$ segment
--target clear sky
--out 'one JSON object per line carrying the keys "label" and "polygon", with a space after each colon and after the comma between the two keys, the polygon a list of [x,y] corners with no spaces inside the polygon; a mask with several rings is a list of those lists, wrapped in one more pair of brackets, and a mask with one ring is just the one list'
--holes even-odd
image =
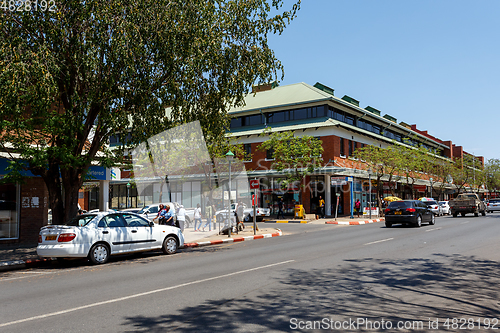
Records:
{"label": "clear sky", "polygon": [[281,36],[272,36],[268,41],[285,68],[285,76],[280,85],[304,82],[312,85],[319,82],[334,89],[338,98],[348,95],[360,101],[360,107],[364,108],[368,105],[409,124],[416,124],[418,128],[444,141],[451,140],[455,145],[463,146],[464,150],[487,159],[500,158],[500,117],[499,113],[500,73],[500,0],[303,0],[297,17],[285,30]]}

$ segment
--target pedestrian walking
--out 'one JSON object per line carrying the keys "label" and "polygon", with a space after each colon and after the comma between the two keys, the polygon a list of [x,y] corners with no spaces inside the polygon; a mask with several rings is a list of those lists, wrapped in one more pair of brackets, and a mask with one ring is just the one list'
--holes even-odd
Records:
{"label": "pedestrian walking", "polygon": [[277,219],[279,219],[281,215],[284,220],[284,217],[285,219],[283,210],[284,202],[283,197],[281,197],[281,198],[278,202],[278,214]]}
{"label": "pedestrian walking", "polygon": [[184,231],[185,219],[186,213],[185,209],[183,205],[180,205],[177,212],[177,221],[181,230],[182,233]]}
{"label": "pedestrian walking", "polygon": [[206,222],[202,229],[205,231],[205,228],[208,224],[209,228],[209,231],[211,231],[213,214],[213,210],[212,205],[208,204],[205,210],[206,220]]}
{"label": "pedestrian walking", "polygon": [[354,209],[355,207],[355,212],[356,212],[358,217],[360,217],[361,205],[361,203],[359,199],[357,199],[355,203]]}
{"label": "pedestrian walking", "polygon": [[[194,211],[194,231],[201,231],[200,229],[202,225],[202,217],[200,204],[198,202],[197,206]],[[198,229],[197,227],[198,221],[199,222]]]}

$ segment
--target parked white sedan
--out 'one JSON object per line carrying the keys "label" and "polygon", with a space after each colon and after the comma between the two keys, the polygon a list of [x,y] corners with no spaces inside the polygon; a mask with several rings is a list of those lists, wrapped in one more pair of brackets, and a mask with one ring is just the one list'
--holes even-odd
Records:
{"label": "parked white sedan", "polygon": [[184,238],[179,228],[156,224],[137,214],[125,212],[97,212],[99,213],[79,215],[62,225],[50,225],[42,227],[39,234],[37,253],[40,257],[72,258],[87,258],[95,264],[105,264],[111,255],[156,250],[162,249],[165,254],[173,254],[184,245]]}

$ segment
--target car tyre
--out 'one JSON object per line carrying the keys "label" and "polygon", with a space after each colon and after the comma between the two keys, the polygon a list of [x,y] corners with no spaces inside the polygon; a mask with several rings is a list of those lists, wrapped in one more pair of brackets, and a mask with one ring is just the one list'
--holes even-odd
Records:
{"label": "car tyre", "polygon": [[417,217],[417,221],[416,222],[415,227],[421,227],[422,223],[422,218],[419,214]]}
{"label": "car tyre", "polygon": [[108,246],[106,244],[102,243],[97,243],[92,246],[89,252],[88,256],[90,261],[94,264],[105,264],[108,260],[110,255],[110,251]]}
{"label": "car tyre", "polygon": [[431,221],[428,223],[431,225],[435,225],[435,216],[433,215],[431,215]]}
{"label": "car tyre", "polygon": [[245,216],[244,221],[246,222],[250,222],[251,221],[251,217],[249,213],[248,215]]}
{"label": "car tyre", "polygon": [[454,214],[453,212],[453,217],[457,217],[458,215],[459,214],[455,212]]}
{"label": "car tyre", "polygon": [[391,228],[392,227],[392,223],[386,222],[385,223],[386,228]]}
{"label": "car tyre", "polygon": [[163,244],[162,250],[164,254],[174,254],[176,253],[178,248],[178,244],[177,239],[173,236],[167,236],[164,241]]}

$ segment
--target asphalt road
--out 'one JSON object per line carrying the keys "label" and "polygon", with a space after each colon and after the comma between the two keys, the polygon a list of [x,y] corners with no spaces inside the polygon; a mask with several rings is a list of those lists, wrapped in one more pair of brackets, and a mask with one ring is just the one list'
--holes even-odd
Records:
{"label": "asphalt road", "polygon": [[381,223],[353,226],[298,224],[280,225],[286,236],[275,238],[184,250],[173,256],[154,254],[114,258],[108,265],[92,266],[79,262],[49,265],[43,268],[0,273],[0,332],[240,332],[275,332],[316,330],[369,332],[378,331],[410,332],[465,331],[483,331],[486,327],[500,329],[500,243],[500,213],[479,217],[439,217],[435,226],[424,225],[420,228],[399,227],[387,228]]}

